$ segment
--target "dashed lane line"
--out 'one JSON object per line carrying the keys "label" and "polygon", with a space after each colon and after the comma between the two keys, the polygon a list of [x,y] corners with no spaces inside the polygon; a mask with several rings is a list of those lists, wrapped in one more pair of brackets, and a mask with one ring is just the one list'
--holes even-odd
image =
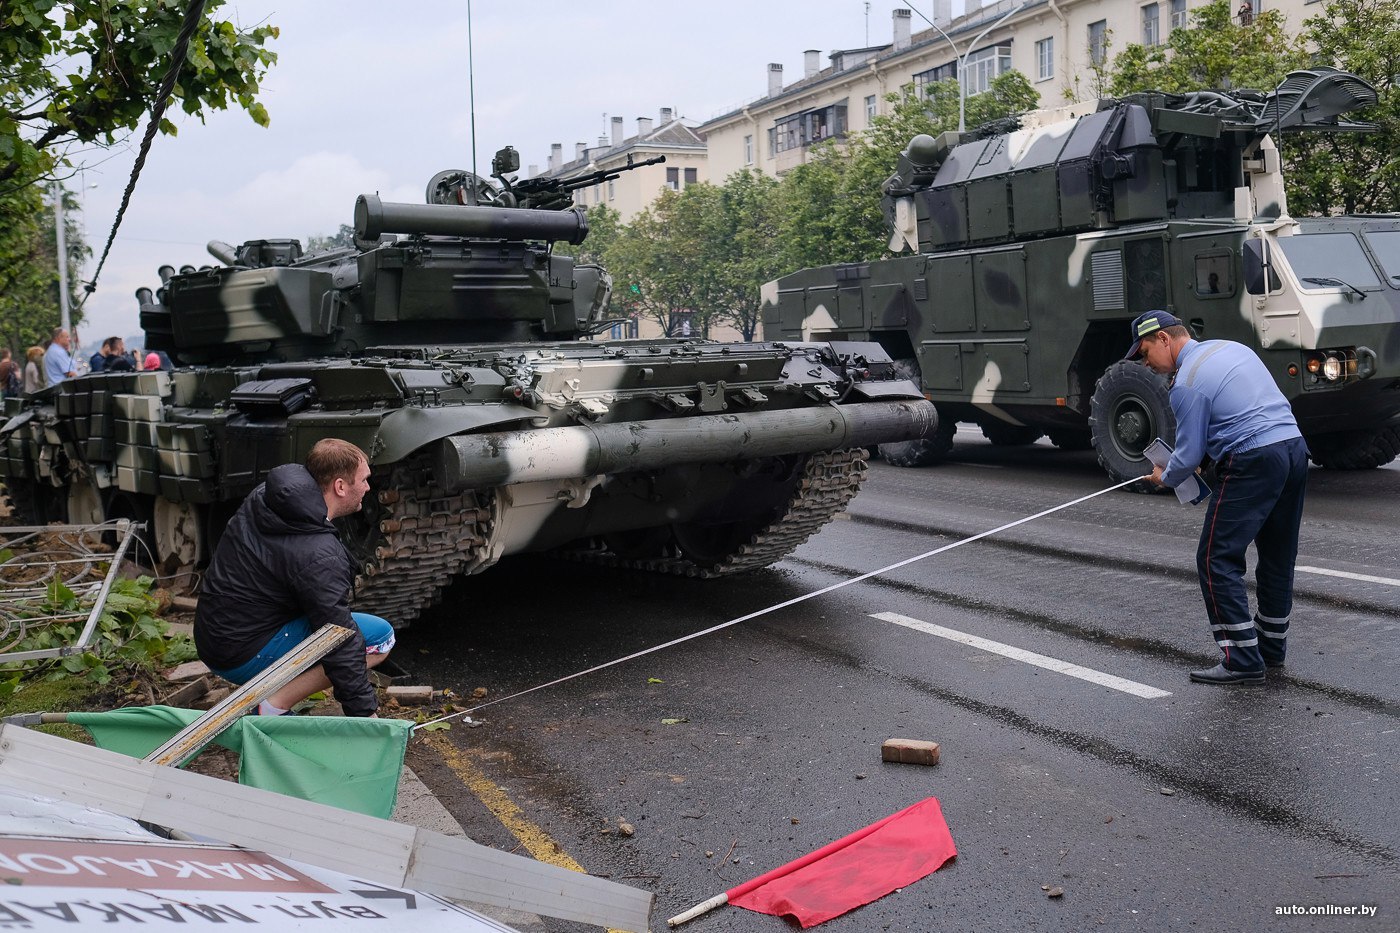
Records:
{"label": "dashed lane line", "polygon": [[891,612],[872,613],[872,617],[911,629],[940,637],[1052,671],[1060,673],[1146,699],[1154,699],[1170,696],[1170,692],[1037,653]]}
{"label": "dashed lane line", "polygon": [[1400,587],[1400,579],[1390,578],[1309,566],[1296,566],[1296,571],[1341,578],[1358,581]]}

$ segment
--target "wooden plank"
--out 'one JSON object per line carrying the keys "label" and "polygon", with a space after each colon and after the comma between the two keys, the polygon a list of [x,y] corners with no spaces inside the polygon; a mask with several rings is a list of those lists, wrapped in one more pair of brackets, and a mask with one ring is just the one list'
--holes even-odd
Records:
{"label": "wooden plank", "polygon": [[83,804],[131,818],[351,874],[364,880],[636,933],[648,931],[653,897],[647,892],[444,835],[136,759],[9,724],[0,724],[0,784]]}
{"label": "wooden plank", "polygon": [[293,649],[233,692],[143,759],[156,764],[178,766],[186,762],[231,725],[249,709],[280,689],[354,634],[351,629],[337,625],[325,625],[309,635]]}

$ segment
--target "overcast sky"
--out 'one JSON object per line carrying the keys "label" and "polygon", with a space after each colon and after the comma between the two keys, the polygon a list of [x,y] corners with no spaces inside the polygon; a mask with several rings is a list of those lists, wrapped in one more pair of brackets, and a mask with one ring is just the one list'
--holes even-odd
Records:
{"label": "overcast sky", "polygon": [[[249,28],[265,21],[280,26],[281,36],[269,44],[280,58],[266,76],[260,97],[272,117],[269,129],[260,128],[242,111],[214,113],[203,122],[177,114],[178,137],[157,136],[80,331],[83,342],[139,333],[135,288],[158,285],[157,266],[212,263],[205,242],[326,235],[351,222],[355,198],[363,192],[420,204],[428,178],[443,168],[471,168],[471,121],[466,0],[337,0],[232,0],[217,12]],[[782,62],[786,84],[802,77],[804,49],[832,50],[866,45],[890,40],[893,2],[882,0],[723,0],[677,3],[660,0],[536,0],[530,3],[475,0],[472,8],[478,169],[487,175],[492,154],[507,143],[519,149],[523,174],[530,164],[546,165],[550,143],[562,143],[568,159],[579,141],[594,145],[613,115],[624,116],[627,137],[636,133],[636,117],[656,117],[665,106],[698,124],[765,94],[768,62]],[[95,255],[82,276],[90,279],[131,169],[139,133],[122,148],[79,155],[89,167],[69,183],[85,205],[82,220]],[[932,15],[932,0],[915,4],[914,32]]]}

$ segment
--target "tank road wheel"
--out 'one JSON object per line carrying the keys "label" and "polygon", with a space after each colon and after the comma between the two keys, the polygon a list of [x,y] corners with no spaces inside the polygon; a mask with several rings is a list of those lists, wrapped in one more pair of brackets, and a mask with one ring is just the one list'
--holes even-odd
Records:
{"label": "tank road wheel", "polygon": [[1305,437],[1311,461],[1326,469],[1351,470],[1373,469],[1388,464],[1400,454],[1400,426],[1392,425],[1372,431],[1353,431],[1311,435]]}
{"label": "tank road wheel", "polygon": [[76,477],[67,492],[67,505],[68,521],[73,524],[93,525],[100,524],[106,519],[104,502],[100,491],[90,482]]}
{"label": "tank road wheel", "polygon": [[1091,449],[1093,445],[1091,435],[1088,430],[1065,429],[1052,429],[1047,432],[1047,436],[1053,445],[1059,449],[1067,451],[1077,451]]}
{"label": "tank road wheel", "polygon": [[[1143,454],[1144,449],[1158,436],[1170,441],[1175,435],[1175,421],[1169,400],[1166,380],[1137,363],[1120,361],[1109,368],[1099,379],[1091,400],[1090,426],[1093,445],[1098,455],[1098,462],[1117,483],[1149,473],[1152,467]],[[1136,492],[1147,493],[1155,491],[1150,483],[1126,487]]]}
{"label": "tank road wheel", "polygon": [[754,521],[717,524],[705,524],[694,522],[672,525],[673,540],[684,558],[709,571],[722,564],[725,559],[741,552],[768,523],[760,520]]}
{"label": "tank road wheel", "polygon": [[[939,411],[934,429],[925,437],[912,440],[878,445],[878,453],[886,462],[898,467],[917,467],[930,465],[941,462],[952,451],[956,422],[945,418]],[[912,359],[900,359],[893,362],[896,374],[912,381],[917,385],[921,385],[918,364]]]}
{"label": "tank road wheel", "polygon": [[197,566],[203,559],[204,520],[198,507],[189,503],[175,503],[161,496],[155,499],[153,515],[153,535],[157,557],[163,562],[174,560],[180,567]]}
{"label": "tank road wheel", "polygon": [[985,437],[995,446],[1025,446],[1033,443],[1041,437],[1043,432],[1036,427],[1013,425],[1000,421],[984,423],[980,427]]}

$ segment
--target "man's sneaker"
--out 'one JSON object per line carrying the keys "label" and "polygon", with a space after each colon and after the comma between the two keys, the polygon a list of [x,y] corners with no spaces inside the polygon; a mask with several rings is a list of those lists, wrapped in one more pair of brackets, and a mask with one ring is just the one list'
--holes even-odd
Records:
{"label": "man's sneaker", "polygon": [[1221,685],[1246,684],[1262,684],[1266,678],[1263,670],[1252,672],[1235,671],[1227,668],[1222,663],[1208,669],[1190,671],[1190,680],[1194,682]]}

